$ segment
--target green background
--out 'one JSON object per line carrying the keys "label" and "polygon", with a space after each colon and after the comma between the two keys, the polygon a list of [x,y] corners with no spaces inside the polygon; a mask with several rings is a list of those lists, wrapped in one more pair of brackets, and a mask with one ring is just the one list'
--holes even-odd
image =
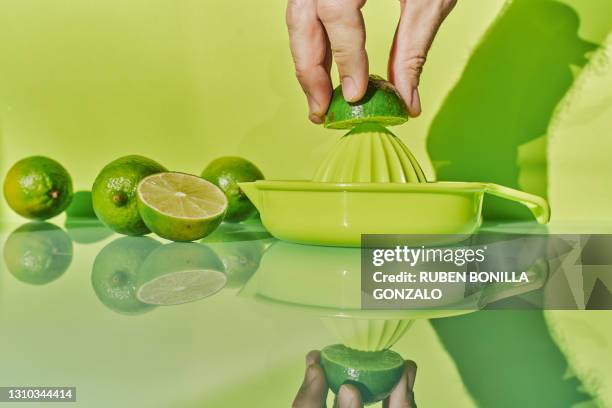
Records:
{"label": "green background", "polygon": [[[271,179],[309,178],[342,131],[328,131],[308,123],[305,100],[295,78],[284,24],[284,2],[171,1],[3,0],[0,4],[0,169],[2,175],[20,157],[43,153],[63,163],[75,178],[75,190],[89,189],[99,169],[118,156],[137,153],[150,157],[175,170],[199,173],[212,158],[227,154],[247,156]],[[492,181],[548,197],[554,214],[550,231],[610,232],[612,191],[612,65],[612,4],[607,0],[461,0],[438,34],[420,83],[424,114],[395,131],[414,152],[430,179]],[[250,309],[237,305],[226,292],[202,304],[131,319],[114,316],[82,289],[88,285],[90,263],[102,244],[79,249],[67,276],[47,287],[27,287],[3,273],[0,278],[0,316],[2,323],[0,384],[77,384],[84,406],[105,406],[120,400],[127,406],[232,406],[259,400],[261,406],[285,406],[299,385],[304,353],[333,341],[318,321],[253,317]],[[505,316],[484,313],[471,317],[417,322],[396,349],[420,364],[416,395],[421,406],[489,406],[505,387],[522,386],[532,402],[541,386],[551,394],[557,385],[517,379],[522,367],[514,367],[496,389],[490,378],[478,378],[488,371],[469,352],[493,343],[489,357],[514,344],[520,352],[542,356],[540,377],[561,379],[570,365],[602,406],[612,405],[612,370],[600,362],[612,359],[609,314],[568,312]],[[396,1],[369,1],[365,9],[371,72],[383,74],[399,8]],[[491,200],[484,211],[490,219],[521,219],[528,216],[519,208]],[[496,374],[520,359],[491,359]],[[530,333],[523,343],[506,341],[519,332]],[[3,218],[11,223],[18,219],[4,205]],[[446,339],[459,337],[464,332],[455,349]]]}

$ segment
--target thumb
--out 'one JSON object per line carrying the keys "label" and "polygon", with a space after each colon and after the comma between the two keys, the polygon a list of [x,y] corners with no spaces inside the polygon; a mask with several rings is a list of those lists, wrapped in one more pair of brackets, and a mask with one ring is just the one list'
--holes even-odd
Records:
{"label": "thumb", "polygon": [[388,69],[389,79],[395,85],[407,106],[410,116],[417,117],[421,112],[420,96],[418,90],[420,77],[428,52],[441,24],[455,4],[457,0],[401,0],[401,15],[396,31],[390,56]]}
{"label": "thumb", "polygon": [[319,363],[320,355],[319,351],[311,351],[306,357],[306,363],[307,365],[303,381],[292,405],[293,408],[319,408],[324,407],[327,396],[328,388],[323,370]]}

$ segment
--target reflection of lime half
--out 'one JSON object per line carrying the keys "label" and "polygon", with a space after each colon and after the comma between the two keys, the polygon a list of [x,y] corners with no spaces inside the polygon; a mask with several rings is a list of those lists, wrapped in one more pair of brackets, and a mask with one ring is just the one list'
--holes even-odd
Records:
{"label": "reflection of lime half", "polygon": [[32,222],[24,225],[15,230],[8,238],[4,246],[4,257],[8,270],[20,281],[31,284],[40,285],[48,283],[56,279],[66,271],[72,260],[73,251],[71,239],[63,230],[49,223]]}
{"label": "reflection of lime half", "polygon": [[172,243],[163,246],[152,252],[141,266],[139,276],[139,287],[136,295],[142,302],[158,305],[171,305],[180,304],[202,299],[214,294],[223,288],[226,283],[226,278],[223,272],[223,264],[211,249],[204,245],[193,243]]}
{"label": "reflection of lime half", "polygon": [[399,354],[390,350],[376,351],[360,351],[352,349],[340,344],[324,347],[321,353],[321,363],[328,383],[333,392],[337,394],[342,384],[349,383],[359,388],[364,404],[369,404],[379,401],[387,397],[398,382],[404,370],[404,360]]}
{"label": "reflection of lime half", "polygon": [[227,206],[227,199],[223,192],[213,184],[199,177],[181,173],[167,172],[149,176],[143,179],[138,186],[138,207],[141,217],[148,228],[163,238],[175,241],[190,241],[200,239],[214,231],[223,219]]}
{"label": "reflection of lime half", "polygon": [[402,124],[408,120],[408,116],[405,103],[393,85],[389,82],[378,76],[370,75],[368,86],[365,95],[360,101],[353,103],[349,103],[344,99],[341,85],[334,90],[331,102],[325,117],[325,127],[333,129],[348,129],[362,123],[377,123],[386,126],[390,126]]}
{"label": "reflection of lime half", "polygon": [[109,308],[122,314],[130,315],[143,313],[151,310],[152,306],[140,302],[136,297],[136,277],[139,267],[145,259],[153,250],[161,245],[159,242],[147,237],[123,237],[115,240],[104,247],[96,257],[94,262],[91,279],[94,290],[101,302]]}

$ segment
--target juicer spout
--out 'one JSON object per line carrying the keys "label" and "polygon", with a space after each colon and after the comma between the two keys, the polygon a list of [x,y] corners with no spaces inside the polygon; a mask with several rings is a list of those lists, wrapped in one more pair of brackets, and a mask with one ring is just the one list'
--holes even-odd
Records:
{"label": "juicer spout", "polygon": [[262,194],[255,182],[246,182],[242,183],[237,183],[242,191],[254,205],[261,214],[262,212]]}

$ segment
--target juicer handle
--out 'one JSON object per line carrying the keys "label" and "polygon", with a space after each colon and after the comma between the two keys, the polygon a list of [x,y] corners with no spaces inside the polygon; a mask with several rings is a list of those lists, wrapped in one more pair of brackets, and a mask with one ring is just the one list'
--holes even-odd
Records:
{"label": "juicer handle", "polygon": [[485,192],[496,196],[520,203],[528,207],[536,219],[538,223],[543,224],[547,223],[550,219],[550,208],[548,202],[544,199],[538,196],[493,183],[483,183],[484,189]]}

